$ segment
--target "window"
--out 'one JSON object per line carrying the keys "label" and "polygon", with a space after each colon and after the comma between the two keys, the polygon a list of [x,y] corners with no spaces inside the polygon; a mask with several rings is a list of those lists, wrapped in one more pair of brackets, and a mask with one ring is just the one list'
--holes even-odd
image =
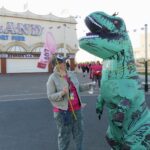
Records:
{"label": "window", "polygon": [[57,51],[57,53],[69,53],[69,51],[68,50],[63,48],[59,48]]}
{"label": "window", "polygon": [[38,53],[42,51],[40,50],[44,47],[37,47],[33,49],[32,52],[38,52]]}
{"label": "window", "polygon": [[26,51],[23,47],[19,46],[13,46],[9,48],[8,48],[7,52],[26,52]]}

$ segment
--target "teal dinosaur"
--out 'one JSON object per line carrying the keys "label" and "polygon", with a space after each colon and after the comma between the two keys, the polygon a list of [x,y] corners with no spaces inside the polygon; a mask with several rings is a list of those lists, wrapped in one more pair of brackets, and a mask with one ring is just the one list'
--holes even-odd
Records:
{"label": "teal dinosaur", "polygon": [[79,42],[80,47],[90,53],[103,59],[103,65],[101,85],[100,93],[96,106],[96,110],[100,119],[105,104],[108,111],[109,122],[109,126],[106,135],[106,139],[109,144],[113,150],[150,150],[150,113],[149,109],[146,104],[144,91],[143,90],[136,69],[131,41],[126,30],[126,26],[123,19],[117,16],[117,14],[109,15],[103,12],[93,12],[85,18],[85,23],[90,31],[86,36],[81,38]]}

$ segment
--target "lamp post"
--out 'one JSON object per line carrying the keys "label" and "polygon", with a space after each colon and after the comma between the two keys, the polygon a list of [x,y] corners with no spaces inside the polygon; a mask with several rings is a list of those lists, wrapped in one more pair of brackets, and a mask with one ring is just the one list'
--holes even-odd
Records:
{"label": "lamp post", "polygon": [[148,41],[147,43],[148,40],[148,33],[147,35],[148,31],[148,26],[149,25],[145,24],[145,92],[149,91],[148,90],[148,50],[147,52],[148,46],[147,47]]}
{"label": "lamp post", "polygon": [[66,24],[64,24],[64,56],[65,58],[67,54],[66,53]]}

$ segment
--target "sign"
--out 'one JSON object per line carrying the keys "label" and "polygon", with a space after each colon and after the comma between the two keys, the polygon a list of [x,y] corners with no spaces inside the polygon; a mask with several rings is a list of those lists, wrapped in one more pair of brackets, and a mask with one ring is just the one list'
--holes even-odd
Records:
{"label": "sign", "polygon": [[3,34],[13,34],[17,35],[15,34],[22,35],[28,35],[35,36],[39,36],[41,35],[44,28],[45,27],[40,26],[42,25],[32,24],[17,23],[11,22],[7,22],[6,25],[0,25],[0,33]]}
{"label": "sign", "polygon": [[37,66],[38,68],[42,68],[42,69],[46,68],[46,67],[50,61],[51,58],[54,53],[55,55],[56,49],[56,43],[54,38],[51,32],[47,32],[46,35],[45,43],[43,49],[41,50],[41,54],[39,58]]}

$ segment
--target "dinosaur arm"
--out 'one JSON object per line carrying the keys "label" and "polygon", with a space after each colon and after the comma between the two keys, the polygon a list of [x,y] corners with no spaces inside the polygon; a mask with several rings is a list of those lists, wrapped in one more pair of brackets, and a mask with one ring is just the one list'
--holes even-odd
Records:
{"label": "dinosaur arm", "polygon": [[104,99],[100,96],[102,95],[100,95],[99,94],[98,99],[96,103],[96,110],[100,113],[102,114],[104,105],[105,103]]}

